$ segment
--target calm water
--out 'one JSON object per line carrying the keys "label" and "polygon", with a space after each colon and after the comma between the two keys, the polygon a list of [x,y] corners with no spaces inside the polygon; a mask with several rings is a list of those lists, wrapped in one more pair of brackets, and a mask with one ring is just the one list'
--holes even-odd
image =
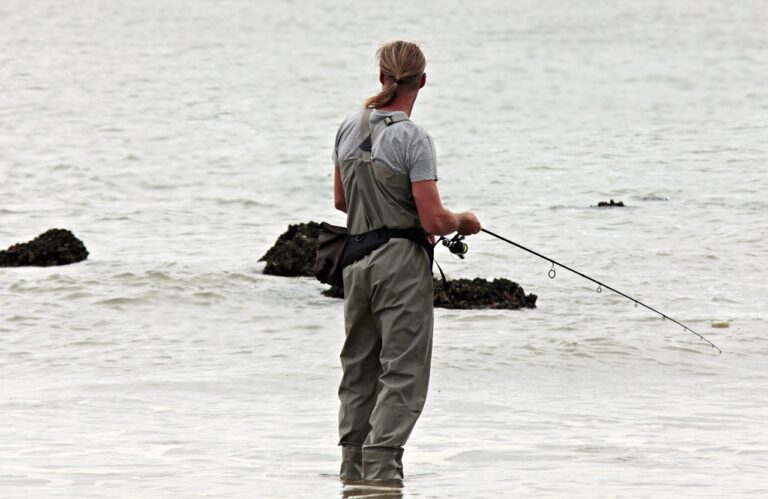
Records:
{"label": "calm water", "polygon": [[[0,11],[0,249],[57,226],[72,229],[92,251],[88,262],[61,268],[0,269],[0,497],[340,497],[344,492],[337,481],[336,415],[342,323],[341,302],[321,297],[318,282],[263,276],[258,259],[290,222],[344,219],[332,209],[330,150],[339,121],[376,88],[375,47],[398,36],[419,41],[427,54],[429,79],[412,116],[436,138],[443,199],[450,208],[475,210],[486,227],[582,270],[659,308],[703,333],[725,351],[719,356],[694,336],[563,270],[550,281],[548,263],[486,236],[473,237],[466,261],[437,255],[450,277],[509,277],[540,297],[535,311],[437,311],[433,379],[428,405],[406,449],[406,497],[768,497],[768,268],[768,92],[768,8],[764,1],[572,2],[424,1],[410,7],[340,2],[226,1],[2,1]],[[596,210],[589,206],[610,198],[625,201],[626,210]]]}

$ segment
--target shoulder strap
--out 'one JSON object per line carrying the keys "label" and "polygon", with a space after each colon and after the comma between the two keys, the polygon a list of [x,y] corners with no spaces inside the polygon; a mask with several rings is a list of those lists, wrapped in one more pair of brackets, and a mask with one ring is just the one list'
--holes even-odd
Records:
{"label": "shoulder strap", "polygon": [[361,142],[359,147],[364,154],[366,153],[370,154],[371,148],[371,140],[370,117],[374,108],[366,108],[363,112],[361,117],[360,128],[360,138]]}
{"label": "shoulder strap", "polygon": [[366,108],[361,118],[360,131],[360,136],[361,142],[359,146],[365,159],[370,159],[370,153],[372,148],[372,144],[385,128],[389,126],[410,119],[403,113],[386,117],[374,127],[372,132],[370,128],[370,118],[373,108]]}
{"label": "shoulder strap", "polygon": [[401,113],[399,114],[385,117],[384,122],[386,122],[388,126],[402,121],[406,121],[410,119],[409,118],[405,113]]}
{"label": "shoulder strap", "polygon": [[360,139],[363,140],[370,135],[370,117],[374,108],[365,108],[361,116],[360,131]]}
{"label": "shoulder strap", "polygon": [[399,113],[392,116],[387,116],[380,122],[376,126],[373,130],[371,134],[371,138],[372,142],[376,142],[375,141],[384,129],[392,125],[400,122],[410,120],[404,113]]}

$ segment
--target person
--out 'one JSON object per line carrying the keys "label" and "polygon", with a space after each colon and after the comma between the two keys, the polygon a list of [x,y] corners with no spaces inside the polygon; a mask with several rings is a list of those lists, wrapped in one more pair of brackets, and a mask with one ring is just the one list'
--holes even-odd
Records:
{"label": "person", "polygon": [[437,186],[436,157],[432,137],[409,119],[420,90],[426,85],[425,58],[417,44],[395,40],[378,49],[380,92],[365,101],[364,108],[345,118],[338,131],[333,154],[335,207],[347,214],[348,239],[345,260],[354,244],[372,244],[343,269],[345,331],[346,337],[340,357],[343,370],[340,386],[339,441],[342,451],[340,478],[345,481],[398,481],[403,479],[402,458],[403,448],[425,404],[430,373],[433,321],[432,245],[426,239],[457,232],[466,236],[480,232],[480,222],[472,212],[455,213],[442,206]]}

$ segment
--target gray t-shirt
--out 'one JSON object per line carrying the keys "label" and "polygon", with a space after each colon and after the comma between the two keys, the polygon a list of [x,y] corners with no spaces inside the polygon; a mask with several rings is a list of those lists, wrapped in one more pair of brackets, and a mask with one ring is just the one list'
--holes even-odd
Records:
{"label": "gray t-shirt", "polygon": [[[437,180],[436,155],[432,138],[425,130],[408,119],[391,125],[383,129],[372,146],[371,157],[396,172],[409,175],[411,182],[430,180]],[[363,110],[359,110],[346,118],[338,130],[332,157],[334,166],[339,166],[341,161],[349,157],[355,153],[360,144],[360,123]],[[399,111],[393,112],[387,112],[374,109],[371,114],[370,123],[371,130],[386,117],[398,114],[406,114]]]}

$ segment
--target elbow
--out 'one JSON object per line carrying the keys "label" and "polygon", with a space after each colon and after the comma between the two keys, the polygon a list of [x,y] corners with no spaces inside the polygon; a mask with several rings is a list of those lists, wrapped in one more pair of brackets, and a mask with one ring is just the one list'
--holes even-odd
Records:
{"label": "elbow", "polygon": [[345,200],[335,200],[334,205],[336,209],[344,213],[347,213],[347,208]]}

